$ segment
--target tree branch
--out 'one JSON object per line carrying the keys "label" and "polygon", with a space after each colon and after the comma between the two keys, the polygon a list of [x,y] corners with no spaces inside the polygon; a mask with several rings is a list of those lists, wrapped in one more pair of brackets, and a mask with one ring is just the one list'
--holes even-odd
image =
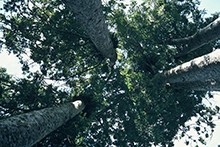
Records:
{"label": "tree branch", "polygon": [[203,46],[204,45],[209,43],[219,38],[220,36],[220,17],[214,21],[194,34],[194,35],[187,37],[178,39],[174,39],[169,42],[169,44],[173,45],[184,44],[186,45],[186,48],[177,56],[179,57],[187,54]]}

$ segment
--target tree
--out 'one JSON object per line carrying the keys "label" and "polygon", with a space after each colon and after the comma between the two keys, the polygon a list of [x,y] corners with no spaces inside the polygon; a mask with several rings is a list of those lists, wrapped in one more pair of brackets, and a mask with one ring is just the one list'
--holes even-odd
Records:
{"label": "tree", "polygon": [[92,41],[96,47],[102,54],[103,56],[109,58],[111,61],[111,63],[113,66],[117,58],[116,51],[113,47],[113,45],[109,32],[105,23],[105,20],[102,9],[102,5],[101,0],[96,0],[90,1],[92,0],[83,1],[83,2],[79,0],[74,1],[68,0],[64,0],[66,7],[75,14],[76,19],[79,20],[80,23],[83,27],[86,32],[86,33]]}
{"label": "tree", "polygon": [[206,91],[213,90],[219,90],[219,73],[220,50],[218,49],[209,54],[196,58],[188,62],[182,64],[176,67],[169,70],[164,73],[165,83],[172,85],[175,85],[174,88],[189,88],[193,90],[202,90]]}
{"label": "tree", "polygon": [[[0,106],[1,115],[0,113],[1,123],[1,143],[5,145],[12,145],[13,142],[15,147],[19,145],[24,146],[31,146],[29,145],[35,143],[44,137],[48,139],[45,140],[49,140],[55,136],[57,136],[57,132],[60,130],[66,130],[65,133],[74,135],[78,133],[79,130],[74,127],[76,127],[83,124],[82,117],[80,122],[78,119],[82,115],[93,109],[88,109],[91,105],[92,102],[88,100],[87,96],[74,97],[63,91],[58,89],[54,86],[45,84],[45,82],[38,79],[15,79],[11,79],[13,78],[6,73],[6,69],[0,68],[0,91],[1,95],[0,100],[1,108]],[[83,101],[83,104],[87,106],[80,115],[75,116],[74,119],[71,119],[77,111],[73,111],[72,100],[77,104],[77,100]],[[73,123],[71,130],[67,130],[67,126]],[[50,135],[50,137],[45,137],[50,132],[55,135]],[[61,140],[66,135],[58,135]],[[9,118],[3,119],[11,115],[14,116]],[[7,131],[4,131],[8,128],[14,128]],[[36,117],[41,120],[36,121]],[[30,137],[28,135],[32,136],[33,135],[36,137]],[[72,121],[76,119],[76,123]],[[39,145],[47,145],[43,143]],[[79,108],[83,108],[83,105]],[[38,133],[30,134],[34,132]],[[6,138],[10,136],[12,138]],[[54,145],[56,142],[54,140]]]}
{"label": "tree", "polygon": [[71,103],[65,104],[62,105],[58,107],[44,108],[44,109],[23,114],[8,118],[0,122],[0,128],[1,132],[0,137],[0,145],[3,146],[31,146],[35,144],[45,137],[47,134],[53,131],[59,127],[79,113],[83,110],[85,106],[82,101],[78,100]]}
{"label": "tree", "polygon": [[[213,17],[206,21],[202,17],[202,12],[197,9],[198,1],[185,0],[180,2],[175,0],[165,1],[158,0],[154,1],[147,1],[139,5],[134,1],[128,6],[120,1],[109,1],[102,6],[107,25],[116,35],[119,41],[118,48],[118,61],[113,70],[109,68],[109,64],[97,50],[97,46],[79,22],[75,18],[80,17],[75,12],[65,8],[64,4],[58,0],[51,1],[47,0],[17,1],[7,0],[4,4],[4,10],[8,12],[1,15],[3,35],[2,42],[8,51],[16,54],[23,65],[23,70],[29,79],[14,84],[10,83],[4,89],[1,103],[4,118],[17,113],[23,113],[19,108],[24,105],[32,110],[55,105],[59,102],[70,102],[72,97],[84,94],[92,95],[95,101],[96,106],[88,117],[78,116],[65,125],[59,128],[40,141],[36,145],[51,146],[58,146],[62,145],[77,146],[149,146],[154,145],[173,146],[174,137],[186,137],[187,142],[200,143],[205,144],[205,138],[211,135],[214,127],[213,119],[219,112],[219,107],[208,107],[202,103],[202,99],[213,97],[209,93],[205,98],[206,92],[200,92],[185,88],[181,89],[176,89],[171,86],[165,86],[158,84],[157,75],[174,67],[213,50],[214,42],[210,43],[180,59],[174,57],[184,48],[183,44],[172,46],[166,43],[170,40],[192,35],[211,21]],[[56,89],[50,86],[43,86],[44,91],[40,88],[43,81],[48,80],[64,83]],[[202,138],[187,136],[187,132],[193,128]],[[29,70],[33,62],[39,64],[40,68],[37,73]],[[186,122],[197,115],[198,119],[194,125],[187,126]],[[25,53],[29,55],[30,61],[23,57]],[[86,44],[80,44],[82,39]],[[30,99],[30,95],[35,97]]]}

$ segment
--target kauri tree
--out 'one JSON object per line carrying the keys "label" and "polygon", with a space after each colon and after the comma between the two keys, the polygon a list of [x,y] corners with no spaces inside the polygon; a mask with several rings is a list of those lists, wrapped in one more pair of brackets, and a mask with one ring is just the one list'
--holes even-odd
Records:
{"label": "kauri tree", "polygon": [[[214,129],[214,118],[219,112],[219,106],[208,107],[202,102],[203,98],[208,100],[213,97],[208,90],[218,90],[218,82],[218,78],[206,79],[207,69],[218,66],[218,57],[211,58],[212,53],[202,57],[198,57],[210,52],[219,46],[218,41],[218,35],[209,37],[200,43],[199,39],[202,33],[209,33],[205,28],[217,18],[218,14],[206,19],[202,18],[205,12],[198,10],[198,0],[147,0],[139,4],[134,1],[129,4],[118,1],[110,0],[100,5],[100,0],[85,1],[55,0],[4,0],[4,12],[0,15],[3,35],[1,43],[8,51],[17,55],[22,65],[27,78],[13,83],[5,72],[0,72],[6,78],[1,87],[1,100],[0,100],[2,120],[8,116],[48,107],[67,102],[74,101],[76,96],[88,95],[90,107],[85,108],[92,108],[75,117],[40,141],[35,145],[52,146],[60,146],[64,145],[75,146],[150,146],[154,145],[173,146],[174,140],[180,137],[186,137],[186,143],[205,144],[207,139],[212,133]],[[36,73],[32,71],[30,66],[36,62],[40,68]],[[57,87],[47,84],[44,80],[62,83]],[[193,128],[199,136],[190,136],[186,133]],[[197,118],[193,126],[186,123],[193,117]],[[203,63],[203,59],[208,62],[200,69],[200,62]],[[203,79],[198,79],[196,75],[203,75]],[[99,26],[105,26],[100,30],[94,29]],[[117,48],[117,59],[116,63],[116,53],[114,48]],[[181,72],[182,66],[186,69]],[[88,4],[84,8],[82,4]],[[218,24],[215,28],[220,28]],[[212,85],[213,81],[217,84]],[[28,58],[24,58],[27,54]]]}

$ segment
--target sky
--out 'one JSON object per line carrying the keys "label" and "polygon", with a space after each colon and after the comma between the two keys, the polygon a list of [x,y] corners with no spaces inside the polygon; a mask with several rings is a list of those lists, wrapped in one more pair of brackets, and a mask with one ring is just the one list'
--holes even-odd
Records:
{"label": "sky", "polygon": [[[7,72],[12,75],[16,77],[22,77],[21,65],[19,64],[19,60],[17,59],[15,55],[10,54],[10,55],[6,52],[5,51],[1,51],[1,48],[0,51],[0,67],[3,67],[7,68]],[[201,0],[201,4],[199,8],[202,9],[206,9],[207,13],[208,13],[207,16],[211,14],[216,12],[220,12],[220,0]],[[216,127],[213,135],[211,139],[206,143],[209,143],[205,146],[198,146],[201,147],[218,147],[216,146],[220,145],[220,121],[217,121],[216,123]],[[220,92],[215,92],[214,91],[215,95],[213,102],[219,106],[220,106]],[[181,140],[175,142],[175,147],[183,147],[187,146],[183,143],[185,141]],[[2,5],[3,0],[0,0],[0,7],[1,9]]]}
{"label": "sky", "polygon": [[211,14],[216,12],[220,12],[220,0],[201,0],[200,9],[206,9],[209,14],[211,13]]}

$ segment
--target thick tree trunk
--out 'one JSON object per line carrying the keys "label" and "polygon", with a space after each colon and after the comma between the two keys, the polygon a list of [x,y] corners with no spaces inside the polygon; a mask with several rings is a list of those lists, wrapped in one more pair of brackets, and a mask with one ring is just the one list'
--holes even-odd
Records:
{"label": "thick tree trunk", "polygon": [[102,9],[102,5],[101,0],[63,0],[63,1],[68,9],[74,13],[76,18],[80,23],[98,50],[100,51],[103,56],[110,59],[113,65],[116,60],[117,56],[116,54],[116,50],[113,48],[113,44],[111,38],[110,40],[110,35],[106,24]]}
{"label": "thick tree trunk", "polygon": [[218,49],[208,54],[194,59],[190,61],[171,69],[171,70],[164,72],[163,77],[165,79],[165,83],[174,87],[175,88],[180,88],[185,87],[194,90],[218,90],[220,86],[219,87],[220,75],[220,49]]}
{"label": "thick tree trunk", "polygon": [[199,48],[200,47],[211,42],[220,37],[220,18],[217,18],[216,20],[211,23],[194,34],[194,35],[187,37],[179,39],[176,39],[172,40],[170,44],[185,44],[187,45],[186,49],[181,52],[179,56],[184,55]]}
{"label": "thick tree trunk", "polygon": [[43,110],[34,111],[29,113],[23,114],[16,116],[11,117],[0,121],[0,146],[3,147],[29,147],[40,141],[42,139],[47,135],[62,125],[70,119],[72,118],[84,109],[85,106],[82,101],[78,100],[71,103],[61,105],[61,106],[42,109]]}

